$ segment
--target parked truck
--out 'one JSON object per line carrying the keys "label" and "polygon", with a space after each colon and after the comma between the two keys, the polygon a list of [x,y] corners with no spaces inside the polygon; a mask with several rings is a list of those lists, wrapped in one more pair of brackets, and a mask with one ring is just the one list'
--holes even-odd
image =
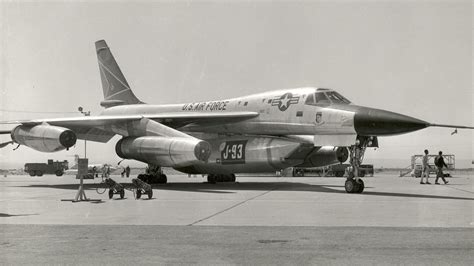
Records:
{"label": "parked truck", "polygon": [[65,170],[68,170],[68,162],[67,160],[61,161],[53,161],[52,159],[48,159],[47,163],[26,163],[25,166],[24,171],[30,175],[31,176],[41,176],[44,174],[54,174],[57,176],[61,176],[63,175]]}

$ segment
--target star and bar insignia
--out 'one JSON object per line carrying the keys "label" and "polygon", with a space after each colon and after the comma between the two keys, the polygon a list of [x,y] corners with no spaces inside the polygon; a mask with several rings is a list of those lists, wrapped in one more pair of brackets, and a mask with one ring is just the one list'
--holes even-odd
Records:
{"label": "star and bar insignia", "polygon": [[293,94],[291,93],[286,93],[282,95],[283,96],[275,97],[271,102],[271,106],[278,106],[278,109],[281,111],[286,111],[292,103],[293,104],[297,104],[299,101],[300,96],[293,96]]}

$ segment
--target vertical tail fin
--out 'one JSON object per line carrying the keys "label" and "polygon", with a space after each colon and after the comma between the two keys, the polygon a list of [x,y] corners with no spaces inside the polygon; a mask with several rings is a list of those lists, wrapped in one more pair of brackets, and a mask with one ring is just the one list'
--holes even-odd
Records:
{"label": "vertical tail fin", "polygon": [[107,44],[104,40],[98,40],[95,44],[103,90],[104,96],[104,100],[99,104],[106,108],[118,105],[137,104],[142,103],[134,94],[115,60]]}

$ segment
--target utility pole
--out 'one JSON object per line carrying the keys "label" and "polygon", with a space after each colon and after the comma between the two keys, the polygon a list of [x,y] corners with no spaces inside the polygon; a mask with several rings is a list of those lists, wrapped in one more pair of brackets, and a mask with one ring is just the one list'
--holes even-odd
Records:
{"label": "utility pole", "polygon": [[[83,111],[83,107],[79,106],[78,109],[79,112],[85,116],[90,116],[90,111]],[[84,138],[84,158],[87,158],[87,142]]]}

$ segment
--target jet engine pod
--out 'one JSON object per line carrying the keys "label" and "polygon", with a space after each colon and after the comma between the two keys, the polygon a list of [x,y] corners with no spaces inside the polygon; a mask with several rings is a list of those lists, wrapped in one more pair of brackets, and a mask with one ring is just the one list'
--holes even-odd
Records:
{"label": "jet engine pod", "polygon": [[167,167],[183,167],[188,166],[201,161],[207,162],[211,153],[211,147],[208,142],[194,138],[167,137],[155,136],[144,136],[142,137],[127,137],[120,140],[116,145],[116,152],[119,157],[126,159],[133,159],[147,163]]}
{"label": "jet engine pod", "polygon": [[20,125],[13,129],[11,133],[11,137],[14,142],[31,148],[43,152],[54,152],[66,149],[74,146],[77,140],[76,134],[72,131],[66,128],[48,125],[40,125],[32,126]]}
{"label": "jet engine pod", "polygon": [[340,163],[344,163],[349,157],[349,150],[345,147],[337,147],[336,151],[336,155],[337,159]]}
{"label": "jet engine pod", "polygon": [[305,161],[302,166],[309,167],[318,167],[325,166],[338,163],[343,163],[348,159],[349,155],[347,148],[343,147],[333,147],[326,146],[317,148],[306,157]]}

